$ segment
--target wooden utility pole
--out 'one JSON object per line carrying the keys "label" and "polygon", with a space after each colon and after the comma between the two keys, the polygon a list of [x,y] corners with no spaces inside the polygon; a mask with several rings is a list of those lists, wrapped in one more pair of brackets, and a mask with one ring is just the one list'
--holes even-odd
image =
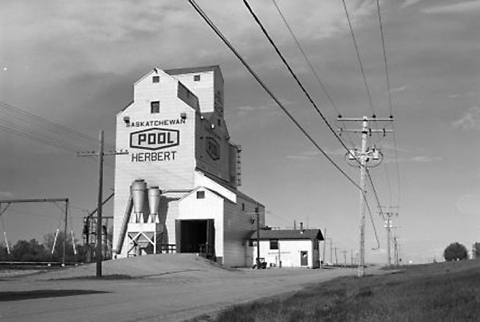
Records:
{"label": "wooden utility pole", "polygon": [[257,232],[256,236],[257,240],[257,260],[256,258],[257,269],[259,269],[261,268],[260,261],[260,218],[259,207],[257,206],[255,210],[256,216]]}
{"label": "wooden utility pole", "polygon": [[[62,266],[65,266],[66,253],[67,241],[67,226],[68,215],[69,201],[67,198],[65,201],[65,210],[64,229],[64,234],[63,247],[62,262]],[[72,246],[75,247],[74,241],[72,241]]]}
{"label": "wooden utility pole", "polygon": [[326,259],[326,249],[327,233],[327,229],[325,226],[324,231],[324,235],[323,250],[323,254],[321,264],[322,262],[322,266],[325,265]]}
{"label": "wooden utility pole", "polygon": [[102,217],[103,195],[103,163],[105,155],[121,155],[128,154],[128,151],[111,152],[105,153],[104,150],[104,132],[102,129],[99,133],[99,152],[94,152],[78,153],[78,156],[99,156],[98,173],[98,187],[97,210],[97,216],[96,237],[97,241],[96,250],[96,277],[98,278],[102,277],[102,258],[103,253],[102,238],[103,234],[102,229]]}
{"label": "wooden utility pole", "polygon": [[98,194],[97,205],[97,225],[96,229],[97,237],[97,241],[96,254],[97,252],[96,261],[96,276],[97,278],[102,276],[102,230],[102,216],[103,184],[103,168],[104,146],[104,133],[102,129],[99,134],[99,151],[98,155],[99,157]]}
{"label": "wooden utility pole", "polygon": [[363,277],[365,273],[365,224],[366,202],[366,185],[367,163],[373,160],[377,161],[374,166],[376,166],[381,163],[381,152],[374,148],[369,150],[368,146],[368,137],[372,135],[372,133],[383,133],[384,135],[388,132],[392,132],[392,130],[380,129],[373,129],[369,126],[369,122],[373,121],[377,122],[382,121],[393,121],[393,118],[380,119],[373,116],[371,119],[365,116],[362,118],[345,118],[339,117],[337,120],[342,122],[347,121],[362,122],[362,129],[342,129],[341,132],[348,132],[361,133],[361,151],[354,150],[347,152],[347,159],[356,161],[350,165],[360,167],[360,229],[359,255],[358,274],[359,277]]}
{"label": "wooden utility pole", "polygon": [[385,227],[387,231],[387,250],[388,262],[388,266],[390,266],[392,265],[391,260],[391,230],[393,227],[391,217],[395,215],[397,215],[397,213],[389,212],[385,212],[383,213],[385,222]]}

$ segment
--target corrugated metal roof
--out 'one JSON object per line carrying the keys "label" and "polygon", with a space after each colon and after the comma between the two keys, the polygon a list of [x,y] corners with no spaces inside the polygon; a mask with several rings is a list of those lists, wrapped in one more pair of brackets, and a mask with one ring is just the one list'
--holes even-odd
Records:
{"label": "corrugated metal roof", "polygon": [[[306,229],[300,230],[286,229],[284,230],[260,230],[260,240],[268,240],[272,239],[287,240],[287,239],[292,240],[296,239],[303,240],[314,240],[312,239],[325,240],[320,229]],[[254,231],[248,235],[247,239],[255,240],[257,237],[257,233],[258,232]]]}

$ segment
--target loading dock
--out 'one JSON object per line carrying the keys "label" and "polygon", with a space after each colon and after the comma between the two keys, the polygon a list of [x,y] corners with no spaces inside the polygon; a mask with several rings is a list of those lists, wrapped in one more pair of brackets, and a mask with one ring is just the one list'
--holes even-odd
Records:
{"label": "loading dock", "polygon": [[215,254],[215,236],[214,219],[198,219],[193,220],[176,220],[177,252],[184,253],[198,253],[208,258],[214,258]]}

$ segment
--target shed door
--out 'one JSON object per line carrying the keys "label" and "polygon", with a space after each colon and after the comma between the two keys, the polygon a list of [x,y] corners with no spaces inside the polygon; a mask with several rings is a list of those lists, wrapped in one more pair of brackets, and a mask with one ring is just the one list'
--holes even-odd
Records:
{"label": "shed door", "polygon": [[308,266],[308,251],[301,251],[300,254],[301,258],[300,260],[301,266]]}
{"label": "shed door", "polygon": [[207,237],[206,250],[206,254],[207,258],[214,258],[215,254],[215,236],[214,219],[208,219],[207,222]]}

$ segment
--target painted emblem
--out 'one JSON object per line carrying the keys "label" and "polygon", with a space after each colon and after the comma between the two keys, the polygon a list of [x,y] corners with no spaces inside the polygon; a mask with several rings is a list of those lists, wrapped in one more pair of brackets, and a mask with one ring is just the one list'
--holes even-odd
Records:
{"label": "painted emblem", "polygon": [[158,150],[180,145],[179,144],[180,142],[179,135],[179,130],[175,130],[158,128],[152,128],[150,129],[134,132],[130,134],[130,147],[133,148],[149,150]]}
{"label": "painted emblem", "polygon": [[209,156],[214,160],[216,160],[220,159],[220,146],[215,139],[211,137],[207,137],[206,140],[206,151]]}

